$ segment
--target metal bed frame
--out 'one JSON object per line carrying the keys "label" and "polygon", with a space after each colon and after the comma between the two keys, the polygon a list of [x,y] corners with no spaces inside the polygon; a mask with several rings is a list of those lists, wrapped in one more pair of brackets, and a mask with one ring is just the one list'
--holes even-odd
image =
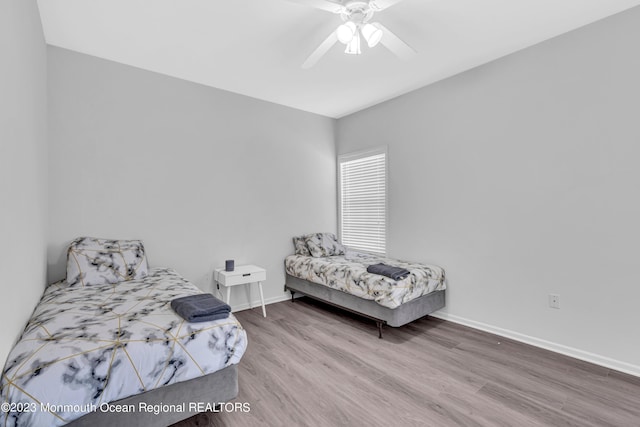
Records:
{"label": "metal bed frame", "polygon": [[445,307],[445,290],[437,291],[427,294],[403,304],[394,309],[382,306],[372,300],[368,300],[322,285],[298,278],[287,273],[284,289],[291,292],[293,303],[295,293],[299,293],[375,321],[378,329],[379,338],[382,338],[382,331],[384,324],[395,328],[404,325]]}

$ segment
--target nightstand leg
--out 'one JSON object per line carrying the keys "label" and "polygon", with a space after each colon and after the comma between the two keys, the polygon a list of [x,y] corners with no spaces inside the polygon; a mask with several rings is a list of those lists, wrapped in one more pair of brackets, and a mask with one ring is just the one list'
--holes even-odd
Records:
{"label": "nightstand leg", "polygon": [[260,296],[262,307],[263,317],[266,317],[266,311],[265,306],[263,293],[262,284],[261,282],[258,282],[259,288]]}
{"label": "nightstand leg", "polygon": [[247,296],[249,304],[249,309],[250,309],[254,308],[252,307],[251,288],[252,283],[249,283],[245,285]]}
{"label": "nightstand leg", "polygon": [[227,300],[226,302],[229,306],[230,304],[230,299],[231,287],[229,287],[231,286],[227,287],[227,293],[226,298]]}

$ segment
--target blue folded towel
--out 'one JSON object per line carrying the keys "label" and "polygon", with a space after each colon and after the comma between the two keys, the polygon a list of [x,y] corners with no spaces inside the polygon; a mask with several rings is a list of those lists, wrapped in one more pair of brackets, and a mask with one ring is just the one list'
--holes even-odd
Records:
{"label": "blue folded towel", "polygon": [[381,263],[377,264],[374,264],[367,267],[367,272],[371,273],[385,276],[397,281],[403,279],[410,274],[410,271],[400,267],[396,267],[388,265]]}
{"label": "blue folded towel", "polygon": [[231,310],[230,306],[217,298],[213,295],[208,293],[200,294],[177,298],[171,301],[171,306],[176,313],[189,322],[203,322],[227,318]]}

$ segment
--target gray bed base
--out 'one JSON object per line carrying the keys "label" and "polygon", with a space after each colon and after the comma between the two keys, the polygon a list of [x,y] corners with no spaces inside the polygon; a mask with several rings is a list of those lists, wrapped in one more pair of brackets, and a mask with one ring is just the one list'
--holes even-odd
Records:
{"label": "gray bed base", "polygon": [[[166,386],[113,402],[114,405],[134,405],[136,411],[127,413],[107,412],[96,411],[85,415],[67,424],[68,427],[161,427],[170,425],[197,414],[198,411],[189,410],[189,402],[201,402],[214,404],[227,402],[234,399],[238,393],[238,376],[237,365],[230,365],[222,370],[186,381]],[[161,411],[157,416],[152,412],[142,412],[138,410],[140,401],[152,405],[165,404],[169,405],[186,403],[184,412]]]}
{"label": "gray bed base", "polygon": [[407,302],[394,309],[382,306],[374,301],[365,299],[322,285],[317,284],[292,276],[287,273],[286,278],[285,289],[291,292],[293,302],[295,293],[299,293],[374,320],[378,326],[379,338],[382,338],[382,328],[385,324],[394,327],[398,327],[404,325],[445,307],[445,290],[436,291]]}

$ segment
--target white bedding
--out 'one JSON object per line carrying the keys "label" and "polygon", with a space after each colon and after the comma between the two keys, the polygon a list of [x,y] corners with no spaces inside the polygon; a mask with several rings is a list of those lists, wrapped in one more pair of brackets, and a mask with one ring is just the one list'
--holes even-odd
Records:
{"label": "white bedding", "polygon": [[[152,269],[147,277],[111,285],[98,285],[73,288],[58,284],[47,288],[19,341],[10,353],[0,381],[0,403],[4,403],[0,416],[0,426],[61,426],[87,413],[91,408],[160,387],[212,373],[239,362],[247,347],[246,333],[233,315],[226,319],[199,323],[187,323],[170,308],[170,301],[175,298],[200,293],[199,289],[170,269]],[[70,411],[49,410],[64,405],[77,407]]]}
{"label": "white bedding", "polygon": [[[345,255],[322,257],[316,257],[300,255],[291,255],[285,258],[285,269],[288,274],[298,278],[346,292],[364,299],[373,300],[383,306],[394,309],[402,304],[432,292],[446,289],[445,274],[443,269],[437,266],[403,261],[348,250]],[[407,269],[410,273],[406,278],[398,281],[380,275],[367,272],[367,266],[378,263],[383,263],[388,265]]]}

